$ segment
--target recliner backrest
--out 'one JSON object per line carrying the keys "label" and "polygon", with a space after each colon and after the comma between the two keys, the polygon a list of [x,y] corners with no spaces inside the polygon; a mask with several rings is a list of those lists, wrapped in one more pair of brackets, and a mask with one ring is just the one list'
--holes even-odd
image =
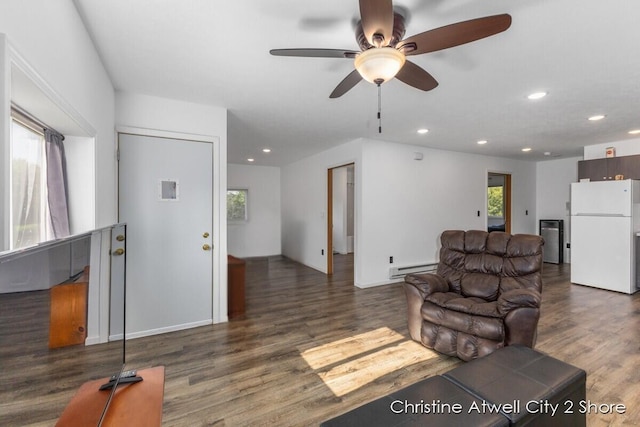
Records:
{"label": "recliner backrest", "polygon": [[542,284],[540,274],[542,263],[542,248],[543,240],[540,236],[520,234],[514,236],[504,232],[488,232],[480,230],[447,230],[442,233],[441,238],[440,260],[437,269],[437,273],[448,280],[452,291],[468,297],[478,297],[488,301],[495,301],[502,292],[516,288],[530,288],[541,292]]}

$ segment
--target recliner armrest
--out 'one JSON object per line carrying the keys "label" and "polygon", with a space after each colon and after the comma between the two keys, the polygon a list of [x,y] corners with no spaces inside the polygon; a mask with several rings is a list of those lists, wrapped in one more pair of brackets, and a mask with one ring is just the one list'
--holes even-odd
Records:
{"label": "recliner armrest", "polygon": [[528,307],[535,308],[539,308],[541,303],[541,295],[537,292],[527,289],[514,289],[503,293],[499,297],[497,302],[499,312],[504,315],[517,308]]}
{"label": "recliner armrest", "polygon": [[427,296],[435,292],[445,292],[449,290],[449,286],[447,280],[437,274],[429,273],[423,274],[412,274],[405,276],[405,283],[403,284],[407,301],[407,307],[408,327],[411,338],[417,342],[421,342],[421,330],[423,321],[421,313],[421,309]]}
{"label": "recliner armrest", "polygon": [[449,292],[449,285],[446,279],[434,273],[423,273],[421,274],[410,274],[405,277],[405,283],[412,285],[418,289],[423,298],[435,292]]}

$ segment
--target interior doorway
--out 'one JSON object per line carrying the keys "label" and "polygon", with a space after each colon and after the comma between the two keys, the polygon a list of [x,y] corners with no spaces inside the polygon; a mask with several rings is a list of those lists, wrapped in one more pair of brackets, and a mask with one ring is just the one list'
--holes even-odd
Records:
{"label": "interior doorway", "polygon": [[327,184],[328,191],[327,224],[327,274],[331,275],[338,265],[342,268],[353,268],[353,260],[355,249],[355,163],[345,165],[329,169]]}
{"label": "interior doorway", "polygon": [[511,174],[489,172],[487,182],[487,231],[504,231],[511,234]]}

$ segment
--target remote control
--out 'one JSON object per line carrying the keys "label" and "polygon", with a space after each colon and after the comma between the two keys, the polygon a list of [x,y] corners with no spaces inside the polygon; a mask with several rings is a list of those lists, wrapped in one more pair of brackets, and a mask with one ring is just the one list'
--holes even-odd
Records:
{"label": "remote control", "polygon": [[[123,378],[134,377],[137,375],[137,371],[135,370],[129,370],[127,371],[123,371],[120,376],[120,378]],[[117,377],[117,374],[110,377],[110,381],[115,381]]]}

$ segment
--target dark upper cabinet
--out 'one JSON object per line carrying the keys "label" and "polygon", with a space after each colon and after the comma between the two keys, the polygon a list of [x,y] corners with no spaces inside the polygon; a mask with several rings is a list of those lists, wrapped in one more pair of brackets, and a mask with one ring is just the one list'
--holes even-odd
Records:
{"label": "dark upper cabinet", "polygon": [[600,181],[608,179],[607,166],[607,162],[608,158],[604,159],[598,159],[579,161],[578,164],[578,179],[589,179],[592,181]]}
{"label": "dark upper cabinet", "polygon": [[615,175],[622,175],[624,179],[640,179],[640,155],[635,155],[631,156],[627,156],[587,160],[578,162],[578,178],[583,179],[587,178],[593,181],[615,180]]}
{"label": "dark upper cabinet", "polygon": [[612,164],[615,169],[613,174],[614,180],[616,174],[624,175],[624,179],[640,179],[640,155],[635,155],[633,156],[626,156],[613,158],[610,160],[617,160]]}

